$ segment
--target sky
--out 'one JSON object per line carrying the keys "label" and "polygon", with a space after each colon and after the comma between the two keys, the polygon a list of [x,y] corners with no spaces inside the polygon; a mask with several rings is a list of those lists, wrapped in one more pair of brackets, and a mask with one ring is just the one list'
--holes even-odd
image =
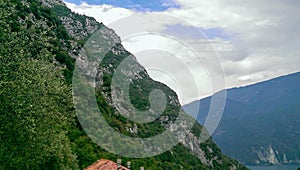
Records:
{"label": "sky", "polygon": [[[102,22],[116,31],[121,37],[123,46],[129,51],[136,56],[138,61],[144,66],[151,77],[166,84],[176,91],[182,104],[185,104],[212,94],[221,89],[244,86],[288,74],[300,71],[300,16],[300,0],[225,0],[211,0],[207,1],[195,0],[157,0],[153,1],[143,0],[71,0],[64,1],[72,11],[94,17],[97,21]],[[124,32],[124,28],[120,26],[120,19],[130,23],[130,16],[139,15],[141,24],[136,21],[136,26],[143,26],[142,30],[151,30],[146,34],[140,34],[129,36]],[[169,20],[162,17],[151,19],[152,14],[169,16]],[[195,51],[199,54],[201,62],[197,60]],[[197,48],[194,52],[186,46]],[[158,34],[149,34],[153,31]],[[224,86],[221,82],[224,77]],[[175,39],[169,35],[174,35]],[[195,90],[194,85],[196,86],[197,92]]]}
{"label": "sky", "polygon": [[70,2],[79,5],[83,3],[84,2],[91,5],[95,5],[108,4],[116,7],[120,7],[133,10],[142,11],[163,11],[168,9],[172,7],[173,8],[177,8],[179,7],[175,0],[157,0],[153,1],[145,0],[82,0],[84,1],[78,0],[65,0],[65,2]]}

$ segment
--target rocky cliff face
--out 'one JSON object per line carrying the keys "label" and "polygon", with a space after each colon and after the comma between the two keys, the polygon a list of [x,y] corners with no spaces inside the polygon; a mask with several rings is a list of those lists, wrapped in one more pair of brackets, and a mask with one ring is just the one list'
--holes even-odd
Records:
{"label": "rocky cliff face", "polygon": [[[223,155],[214,143],[209,139],[205,142],[200,144],[200,135],[202,128],[199,124],[194,124],[192,131],[184,130],[178,131],[178,129],[184,128],[192,118],[185,114],[181,109],[176,93],[165,85],[158,82],[153,81],[142,66],[136,61],[135,57],[125,50],[121,44],[120,38],[113,31],[102,24],[97,22],[92,18],[87,17],[73,13],[65,7],[62,1],[58,0],[40,0],[45,7],[51,9],[45,13],[53,13],[62,23],[56,22],[53,27],[57,28],[57,38],[62,44],[62,49],[67,51],[69,55],[77,62],[86,76],[91,77],[97,76],[95,84],[91,78],[90,85],[96,88],[97,96],[97,101],[99,105],[99,109],[104,111],[103,114],[107,114],[107,120],[116,131],[123,134],[134,137],[146,137],[161,133],[167,129],[172,132],[176,132],[176,140],[182,142],[173,149],[167,152],[176,157],[176,160],[164,160],[167,162],[173,162],[177,166],[176,161],[187,158],[193,159],[197,157],[200,165],[190,165],[190,168],[194,168],[201,167],[205,169],[241,169],[245,168],[235,161]],[[134,81],[128,82],[132,88],[130,88],[133,106],[143,110],[150,109],[148,97],[152,89],[158,88],[164,92],[166,99],[166,110],[151,124],[136,123],[131,121],[127,121],[120,116],[130,116],[136,110],[130,105],[120,110],[121,106],[116,105],[113,101],[112,95],[122,96],[122,91],[112,84],[113,75],[118,71],[124,77],[136,75]],[[97,33],[98,38],[102,41],[95,43],[92,50],[105,54],[103,60],[99,66],[97,62],[86,62],[90,60],[86,54],[87,50],[85,44],[94,33]],[[118,65],[130,55],[131,62],[125,69],[118,70]],[[67,59],[57,55],[55,60],[60,60],[71,71],[72,65],[68,67]],[[36,22],[41,21],[47,27],[48,16],[46,14],[39,19],[36,18]],[[126,105],[128,101],[119,97],[117,102]],[[184,118],[176,123],[174,123],[178,115],[182,114]],[[162,162],[163,159],[158,156],[156,160]],[[21,1],[24,3],[30,4],[30,1]],[[113,95],[111,89],[112,88],[116,88]],[[54,24],[50,20],[48,25]],[[156,114],[153,110],[149,113]],[[151,116],[144,118],[151,119]],[[162,163],[161,166],[168,166]],[[103,155],[108,154],[103,151]],[[148,150],[154,149],[149,147]],[[90,69],[91,65],[94,69]],[[40,10],[32,8],[34,10]]]}
{"label": "rocky cliff face", "polygon": [[47,7],[53,7],[57,5],[62,5],[63,6],[64,5],[63,1],[59,0],[40,0],[40,3],[41,1],[43,5]]}
{"label": "rocky cliff face", "polygon": [[[59,16],[62,22],[70,35],[78,40],[86,39],[100,28],[101,28],[99,33],[98,31],[99,39],[103,40],[100,45],[94,47],[108,52],[105,57],[106,61],[96,70],[91,71],[87,68],[81,68],[87,71],[84,73],[90,76],[97,73],[96,87],[101,93],[107,102],[112,108],[117,107],[112,103],[111,92],[107,90],[111,88],[109,82],[108,86],[103,78],[106,75],[114,75],[118,66],[120,60],[124,60],[124,55],[131,55],[122,47],[120,39],[115,33],[114,31],[101,24],[97,23],[93,18],[86,17],[80,21],[78,19],[75,14],[70,12],[71,13]],[[213,147],[217,147],[215,145],[211,145],[210,139],[204,144],[205,148],[201,147],[199,138],[191,132],[187,131],[188,134],[178,134],[177,139],[196,156],[201,160],[201,162],[209,167],[214,167],[214,163],[222,165],[228,160],[221,158]],[[181,108],[176,94],[172,90],[160,83],[152,81],[145,70],[138,62],[134,62],[125,70],[120,70],[124,77],[135,74],[141,76],[135,77],[135,81],[147,80],[147,83],[160,86],[167,91],[168,105],[172,107]],[[177,113],[171,113],[156,120],[164,127],[170,130],[176,130],[179,126],[172,123],[175,119],[171,115]],[[132,124],[125,125],[125,129],[133,135],[138,135],[144,132],[134,123]],[[81,62],[80,66],[89,66],[83,63],[88,60],[83,51],[78,55],[71,55],[78,60],[77,61]],[[114,113],[128,116],[134,109],[132,108],[122,109],[122,113]],[[230,169],[237,169],[241,166],[237,163],[233,163],[229,165]],[[145,90],[140,86],[135,86],[139,89]],[[123,99],[117,103],[124,103]],[[94,67],[96,68],[97,63],[93,63]],[[134,61],[136,61],[133,55],[131,56]],[[183,121],[178,124],[185,124]],[[116,93],[123,93],[119,91],[116,91]],[[111,49],[106,49],[107,47],[111,47]],[[168,121],[162,121],[163,119]]]}
{"label": "rocky cliff face", "polygon": [[265,147],[260,147],[257,149],[253,148],[254,152],[257,154],[259,159],[255,161],[258,163],[266,163],[275,164],[279,164],[279,160],[277,159],[278,153],[278,151],[274,150],[270,144],[269,146]]}

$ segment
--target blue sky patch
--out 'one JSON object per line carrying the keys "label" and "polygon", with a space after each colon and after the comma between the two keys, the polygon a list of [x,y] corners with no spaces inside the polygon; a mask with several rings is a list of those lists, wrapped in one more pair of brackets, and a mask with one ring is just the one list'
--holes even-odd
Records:
{"label": "blue sky patch", "polygon": [[139,11],[164,11],[170,8],[179,8],[179,6],[180,5],[176,4],[175,0],[64,0],[65,2],[69,2],[74,3],[78,5],[82,3],[82,2],[86,2],[88,4],[97,5],[106,4],[129,9],[133,9]]}
{"label": "blue sky patch", "polygon": [[208,29],[194,27],[190,26],[186,26],[178,24],[174,25],[167,26],[167,27],[163,32],[176,36],[184,38],[201,39],[206,39],[204,38],[212,39],[219,38],[225,40],[230,40],[231,38],[230,36],[225,34],[223,29],[221,28],[206,28]]}

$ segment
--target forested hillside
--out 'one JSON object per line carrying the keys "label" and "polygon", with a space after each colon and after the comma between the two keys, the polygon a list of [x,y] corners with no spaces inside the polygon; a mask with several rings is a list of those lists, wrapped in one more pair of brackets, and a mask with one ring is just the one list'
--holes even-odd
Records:
{"label": "forested hillside", "polygon": [[[89,36],[99,29],[105,26],[91,18],[73,13],[63,5],[62,1],[14,0],[8,1],[0,0],[0,102],[0,169],[82,169],[101,158],[115,160],[120,157],[106,151],[90,140],[82,128],[77,119],[72,98],[72,76],[76,60]],[[171,150],[155,157],[140,159],[121,158],[125,161],[131,160],[133,169],[138,169],[141,165],[148,169],[231,169],[245,169],[239,163],[225,156],[209,138],[205,143],[197,144],[199,149],[195,151],[180,143]],[[125,129],[135,126],[135,124],[123,118],[110,103],[109,88],[114,67],[110,70],[106,68],[111,65],[116,66],[127,51],[119,45],[115,47],[123,52],[119,56],[111,52],[106,55],[103,64],[99,66],[98,72],[103,74],[96,80],[105,84],[99,83],[95,90],[99,107],[109,124],[121,133],[132,137],[145,137],[157,134],[165,130],[164,126],[157,120],[150,124],[136,124],[138,133],[132,133]],[[178,100],[176,94],[166,86],[151,79],[145,71],[144,78],[132,85],[132,102],[137,108],[145,109],[149,106],[148,95],[150,89],[159,87],[174,100]],[[176,102],[168,105],[164,115],[174,120],[181,106]],[[196,139],[202,128],[198,123],[193,129],[194,136],[186,141]],[[108,31],[107,37],[117,36],[112,31]],[[146,91],[141,90],[137,91],[139,86],[145,86]],[[204,158],[199,159],[199,153],[204,154]]]}

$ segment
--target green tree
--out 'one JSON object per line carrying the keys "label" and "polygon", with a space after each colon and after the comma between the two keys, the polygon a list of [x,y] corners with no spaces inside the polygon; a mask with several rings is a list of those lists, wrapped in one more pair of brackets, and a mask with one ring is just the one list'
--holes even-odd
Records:
{"label": "green tree", "polygon": [[19,18],[15,11],[26,7],[20,5],[20,1],[6,1],[0,0],[1,9],[0,14],[0,101],[0,169],[78,169],[76,157],[72,152],[69,139],[66,132],[74,120],[74,114],[72,110],[71,92],[62,76],[62,71],[51,59],[55,58],[54,54],[49,50],[52,46],[50,40],[54,38],[49,34],[50,30],[41,28],[43,24],[39,22],[28,24],[29,22],[21,24],[17,22]]}
{"label": "green tree", "polygon": [[[18,168],[31,169],[76,169],[76,157],[71,152],[69,140],[66,135],[66,130],[70,125],[72,116],[68,114],[69,106],[70,91],[61,78],[61,72],[55,67],[44,61],[32,60],[22,60],[19,62],[9,63],[1,62],[1,73],[0,96],[1,101],[0,112],[0,119],[1,123],[0,130],[0,146],[1,150],[0,155],[0,169]],[[12,56],[1,56],[2,61]]]}

